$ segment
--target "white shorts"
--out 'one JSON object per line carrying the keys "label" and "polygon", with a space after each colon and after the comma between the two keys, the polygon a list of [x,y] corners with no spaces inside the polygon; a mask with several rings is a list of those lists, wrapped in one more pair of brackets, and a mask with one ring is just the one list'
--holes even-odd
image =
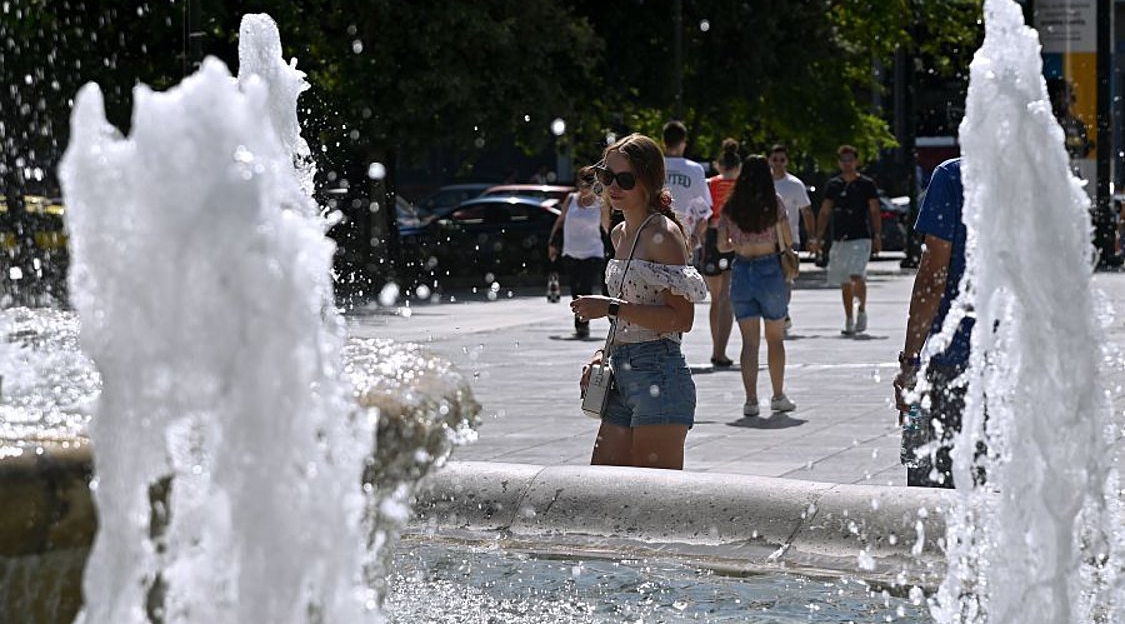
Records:
{"label": "white shorts", "polygon": [[867,264],[871,254],[872,240],[867,238],[863,239],[833,241],[832,245],[829,251],[829,262],[827,268],[827,276],[829,285],[838,286],[848,281],[855,276],[865,280]]}

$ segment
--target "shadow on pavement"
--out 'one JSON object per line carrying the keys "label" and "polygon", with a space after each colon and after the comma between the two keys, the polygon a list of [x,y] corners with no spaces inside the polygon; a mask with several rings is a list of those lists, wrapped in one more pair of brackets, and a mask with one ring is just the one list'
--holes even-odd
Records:
{"label": "shadow on pavement", "polygon": [[776,412],[771,414],[769,418],[753,417],[744,417],[732,422],[727,423],[728,426],[744,428],[763,429],[781,429],[799,426],[809,422],[806,420],[796,419],[783,412]]}

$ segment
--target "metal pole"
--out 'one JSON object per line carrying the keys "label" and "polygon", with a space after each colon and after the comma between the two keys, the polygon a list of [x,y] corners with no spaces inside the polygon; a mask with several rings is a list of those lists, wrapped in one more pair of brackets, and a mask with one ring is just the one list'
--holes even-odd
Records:
{"label": "metal pole", "polygon": [[673,0],[673,26],[673,75],[674,105],[675,119],[683,119],[683,27],[682,0]]}
{"label": "metal pole", "polygon": [[203,53],[203,41],[204,33],[201,27],[201,0],[187,0],[188,34],[187,39],[188,45],[187,70],[184,74],[194,72],[201,65]]}
{"label": "metal pole", "polygon": [[[915,268],[919,266],[922,253],[922,241],[915,231],[914,226],[919,211],[918,198],[919,181],[917,175],[916,131],[915,118],[915,87],[916,79],[913,48],[909,52],[901,48],[896,53],[896,96],[901,95],[901,108],[896,97],[896,123],[900,124],[903,165],[907,173],[907,194],[910,199],[906,226],[905,257],[900,263],[900,268]],[[909,29],[912,46],[916,46],[919,35],[919,16],[916,3],[912,0],[911,7],[915,18]]]}
{"label": "metal pole", "polygon": [[1099,267],[1119,267],[1122,262],[1116,251],[1116,236],[1110,189],[1112,173],[1113,142],[1111,89],[1112,71],[1113,3],[1109,0],[1097,0],[1097,107],[1096,172],[1097,180],[1094,220],[1095,230],[1095,245],[1100,253]]}

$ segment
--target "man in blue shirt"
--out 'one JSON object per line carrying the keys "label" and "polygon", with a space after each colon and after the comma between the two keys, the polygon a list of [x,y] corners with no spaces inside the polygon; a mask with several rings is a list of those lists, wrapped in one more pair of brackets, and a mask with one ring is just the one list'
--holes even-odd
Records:
{"label": "man in blue shirt", "polygon": [[[914,229],[924,236],[925,246],[913,287],[903,351],[899,354],[900,370],[894,381],[896,403],[901,415],[912,421],[904,423],[902,458],[907,467],[908,486],[953,488],[950,448],[953,436],[960,431],[966,387],[960,378],[968,366],[973,317],[963,315],[953,336],[946,347],[939,346],[930,339],[939,334],[957,296],[965,266],[966,228],[962,221],[963,193],[960,157],[942,163],[934,170]],[[918,415],[906,416],[912,409],[903,396],[913,385],[923,354],[929,359],[925,371],[930,402]],[[916,455],[914,451],[932,442],[936,444]]]}

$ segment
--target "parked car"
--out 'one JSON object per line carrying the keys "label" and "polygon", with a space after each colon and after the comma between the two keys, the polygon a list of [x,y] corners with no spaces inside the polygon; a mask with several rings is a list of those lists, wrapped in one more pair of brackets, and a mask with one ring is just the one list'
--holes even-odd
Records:
{"label": "parked car", "polygon": [[482,197],[466,201],[447,215],[434,219],[418,232],[401,236],[405,249],[410,249],[411,256],[419,259],[419,265],[435,271],[438,275],[483,273],[490,272],[497,275],[513,275],[529,271],[542,271],[546,264],[546,242],[552,227],[560,212],[554,205],[558,201],[514,196]]}
{"label": "parked car", "polygon": [[[0,253],[5,259],[3,278],[0,282],[0,296],[12,295],[20,305],[49,305],[51,300],[67,301],[66,277],[69,265],[68,240],[64,219],[66,209],[61,198],[38,195],[23,195],[23,214],[19,215],[9,209],[8,198],[0,193]],[[19,268],[19,280],[12,278],[14,268]]]}
{"label": "parked car", "polygon": [[899,196],[891,198],[881,194],[879,198],[882,224],[881,238],[883,251],[905,251],[907,238],[907,221],[909,217],[910,201],[909,196]]}
{"label": "parked car", "polygon": [[430,220],[437,216],[447,214],[465,201],[475,198],[494,185],[490,183],[463,183],[443,186],[417,201],[415,205],[418,216],[424,220]]}
{"label": "parked car", "polygon": [[429,215],[421,211],[413,204],[401,197],[396,195],[395,199],[396,213],[396,219],[400,237],[413,234],[422,229],[428,224],[431,219]]}
{"label": "parked car", "polygon": [[569,194],[576,191],[575,187],[562,185],[511,184],[491,186],[481,194],[481,197],[513,196],[538,198],[544,200],[553,200],[557,203],[562,201]]}
{"label": "parked car", "polygon": [[[907,221],[909,217],[909,210],[910,198],[906,196],[888,197],[880,191],[879,197],[880,211],[882,227],[881,231],[882,251],[902,252],[906,250],[907,232]],[[823,253],[818,258],[818,263],[821,267],[826,265],[832,242],[831,232],[827,232],[822,249]],[[802,248],[806,249],[807,235],[802,222],[801,227]]]}

